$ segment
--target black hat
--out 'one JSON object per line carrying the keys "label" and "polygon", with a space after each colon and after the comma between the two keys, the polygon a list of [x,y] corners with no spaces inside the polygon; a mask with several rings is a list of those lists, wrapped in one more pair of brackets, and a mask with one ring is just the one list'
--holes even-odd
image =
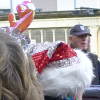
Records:
{"label": "black hat", "polygon": [[73,26],[70,31],[70,35],[74,35],[78,36],[86,34],[90,36],[91,36],[90,31],[87,26],[81,25],[82,24],[78,24],[74,26]]}

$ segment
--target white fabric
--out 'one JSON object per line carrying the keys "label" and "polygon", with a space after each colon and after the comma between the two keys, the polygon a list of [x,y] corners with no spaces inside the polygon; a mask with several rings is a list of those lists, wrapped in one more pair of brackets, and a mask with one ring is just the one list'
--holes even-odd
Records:
{"label": "white fabric", "polygon": [[55,62],[55,64],[49,64],[46,68],[39,76],[39,80],[43,87],[45,95],[52,96],[57,96],[61,95],[66,96],[70,94],[70,95],[74,95],[79,92],[80,92],[80,90],[84,91],[85,88],[89,87],[93,78],[94,77],[92,64],[88,57],[81,51],[79,50],[75,50],[77,53],[77,57],[79,58],[79,62],[70,66],[69,66],[65,64],[65,65],[61,67],[57,67]]}

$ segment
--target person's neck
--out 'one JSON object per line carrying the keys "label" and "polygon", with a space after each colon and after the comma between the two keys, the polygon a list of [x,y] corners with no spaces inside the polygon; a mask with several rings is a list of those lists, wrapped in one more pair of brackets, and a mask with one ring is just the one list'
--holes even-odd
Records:
{"label": "person's neck", "polygon": [[77,48],[72,44],[70,44],[71,48],[75,49],[79,49],[83,51],[85,53],[89,52],[87,51],[89,50]]}
{"label": "person's neck", "polygon": [[88,50],[81,50],[85,53],[88,53]]}

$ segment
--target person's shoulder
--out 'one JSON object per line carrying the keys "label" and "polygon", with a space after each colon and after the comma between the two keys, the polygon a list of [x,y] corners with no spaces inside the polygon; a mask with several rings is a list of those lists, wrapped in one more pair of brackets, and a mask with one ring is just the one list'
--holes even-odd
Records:
{"label": "person's shoulder", "polygon": [[91,59],[91,57],[96,58],[98,59],[98,55],[93,53],[89,52],[88,55]]}
{"label": "person's shoulder", "polygon": [[94,64],[98,62],[98,60],[99,62],[98,55],[90,52],[89,51],[88,56],[92,61]]}

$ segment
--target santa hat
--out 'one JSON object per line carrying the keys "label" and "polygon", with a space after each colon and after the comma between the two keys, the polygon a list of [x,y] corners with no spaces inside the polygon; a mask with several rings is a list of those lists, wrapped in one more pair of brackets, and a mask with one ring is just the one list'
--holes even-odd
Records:
{"label": "santa hat", "polygon": [[[35,63],[37,69],[40,74],[43,70],[43,68],[44,70],[46,66],[47,68],[47,64],[57,61],[66,59],[70,59],[70,64],[73,63],[75,63],[76,60],[73,60],[71,63],[71,59],[78,57],[77,56],[76,52],[72,49],[69,45],[62,42],[58,42],[60,43],[56,43],[56,45],[52,45],[52,47],[48,47],[46,50],[46,47],[48,46],[44,45],[44,50],[36,53],[32,55],[32,58]],[[39,48],[41,47],[37,48],[37,49],[41,49]],[[43,44],[42,47],[43,49]],[[52,48],[54,49],[51,49]]]}
{"label": "santa hat", "polygon": [[76,93],[77,95],[80,91],[84,91],[86,87],[90,86],[92,80],[94,76],[93,73],[93,69],[92,64],[89,58],[80,50],[74,50],[67,44],[63,42],[55,42],[51,43],[48,42],[44,43],[40,43],[33,46],[30,51],[32,56],[32,58],[35,63],[37,69],[39,73],[38,74],[38,78],[40,82],[43,87],[43,88],[45,95],[52,96],[60,96],[60,95],[65,96],[72,95],[70,96],[75,96]]}

